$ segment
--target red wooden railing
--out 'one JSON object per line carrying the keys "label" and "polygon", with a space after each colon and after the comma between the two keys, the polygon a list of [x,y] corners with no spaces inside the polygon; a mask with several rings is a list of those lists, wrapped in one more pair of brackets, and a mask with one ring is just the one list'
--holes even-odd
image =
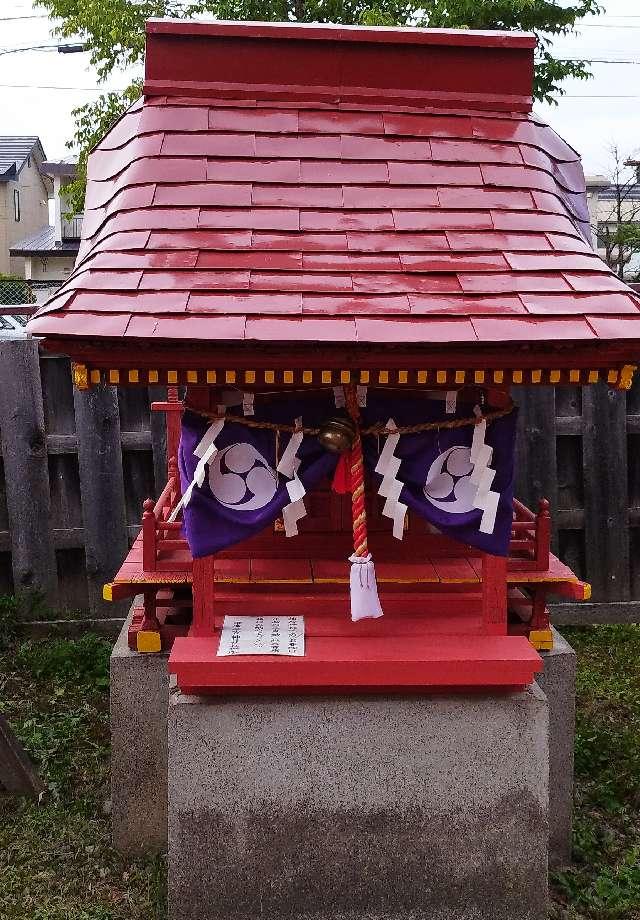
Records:
{"label": "red wooden railing", "polygon": [[163,491],[155,504],[151,499],[144,500],[142,522],[143,546],[143,570],[151,572],[157,570],[157,563],[161,552],[184,548],[185,540],[180,534],[182,527],[182,521],[169,522],[167,519],[181,496],[180,481],[176,459],[173,455],[168,461],[168,481]]}

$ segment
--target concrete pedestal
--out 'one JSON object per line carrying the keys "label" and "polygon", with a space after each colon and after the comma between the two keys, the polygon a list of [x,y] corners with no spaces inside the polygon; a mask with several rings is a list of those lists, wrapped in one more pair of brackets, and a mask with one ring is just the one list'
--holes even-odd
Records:
{"label": "concrete pedestal", "polygon": [[167,704],[169,680],[166,654],[140,654],[129,649],[126,642],[130,616],[125,623],[111,655],[110,673],[112,836],[114,847],[124,854],[134,856],[153,850],[165,851],[167,835]]}
{"label": "concrete pedestal", "polygon": [[536,679],[549,701],[549,865],[555,869],[571,864],[572,840],[573,792],[575,725],[575,699],[576,653],[559,632],[554,629],[554,650],[541,652],[544,664],[544,672]]}
{"label": "concrete pedestal", "polygon": [[[112,783],[113,845],[124,854],[133,855],[152,850],[165,850],[167,845],[167,704],[168,692],[167,655],[141,655],[127,648],[127,621],[113,651],[111,663]],[[553,868],[570,863],[573,784],[573,757],[575,702],[575,653],[559,633],[554,631],[555,646],[553,652],[542,652],[546,671],[537,679],[549,701],[549,863]]]}
{"label": "concrete pedestal", "polygon": [[499,695],[360,697],[186,697],[175,689],[170,692],[168,725],[169,887],[171,920],[304,920],[387,920],[542,920],[547,912],[548,711],[545,695],[534,685],[523,693]]}

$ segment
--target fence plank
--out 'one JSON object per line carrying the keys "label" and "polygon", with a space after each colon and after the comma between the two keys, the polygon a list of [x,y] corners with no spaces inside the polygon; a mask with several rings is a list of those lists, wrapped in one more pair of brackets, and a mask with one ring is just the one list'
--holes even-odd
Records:
{"label": "fence plank", "polygon": [[583,474],[584,480],[586,569],[593,588],[594,599],[600,601],[621,601],[629,598],[628,478],[627,469],[626,418],[626,399],[624,393],[601,385],[586,387],[583,396]]}
{"label": "fence plank", "polygon": [[[165,412],[150,411],[150,420],[151,438],[153,453],[153,459],[155,490],[155,497],[159,496],[164,488],[167,480],[167,437]],[[149,388],[149,403],[166,401],[167,391],[165,387],[155,386]]]}
{"label": "fence plank", "polygon": [[107,617],[119,616],[117,605],[106,603],[102,600],[102,587],[116,572],[128,550],[120,437],[120,426],[117,393],[114,387],[98,386],[88,391],[74,391],[74,403],[78,441],[78,457],[85,545],[89,606],[92,613]]}
{"label": "fence plank", "polygon": [[51,529],[50,493],[42,396],[37,343],[30,339],[0,340],[0,366],[3,380],[0,389],[0,439],[3,453],[7,511],[10,529],[14,590],[19,594],[36,589],[43,594],[48,604],[56,607],[58,599],[57,569]]}
{"label": "fence plank", "polygon": [[0,789],[11,794],[26,794],[37,798],[45,789],[45,785],[39,777],[30,759],[17,739],[4,716],[0,713]]}
{"label": "fence plank", "polygon": [[40,371],[46,429],[47,435],[74,436],[76,428],[73,407],[73,388],[68,359],[63,357],[43,354],[40,357]]}
{"label": "fence plank", "polygon": [[514,399],[519,406],[518,435],[516,463],[516,495],[532,509],[536,509],[540,498],[549,499],[553,527],[552,542],[555,548],[557,541],[557,519],[554,513],[558,506],[556,443],[555,391],[553,387],[539,386],[534,388],[514,387]]}

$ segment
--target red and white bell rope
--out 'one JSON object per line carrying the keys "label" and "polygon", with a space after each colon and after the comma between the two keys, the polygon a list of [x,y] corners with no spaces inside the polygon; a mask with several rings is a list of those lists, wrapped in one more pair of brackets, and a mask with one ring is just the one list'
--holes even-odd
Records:
{"label": "red and white bell rope", "polygon": [[354,622],[364,618],[377,618],[383,615],[379,599],[374,565],[368,546],[367,520],[365,501],[364,468],[359,422],[360,415],[356,388],[352,385],[345,387],[345,397],[346,409],[354,423],[356,431],[354,442],[350,454],[350,470],[352,506],[354,553],[348,558],[351,563],[350,582],[351,617]]}

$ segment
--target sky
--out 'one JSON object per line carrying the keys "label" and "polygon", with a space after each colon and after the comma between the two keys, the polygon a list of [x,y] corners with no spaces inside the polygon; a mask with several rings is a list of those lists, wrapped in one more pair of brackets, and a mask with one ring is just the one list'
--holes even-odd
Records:
{"label": "sky", "polygon": [[[536,111],[581,154],[586,174],[607,174],[610,168],[610,147],[616,144],[625,156],[640,153],[640,3],[636,0],[601,0],[603,16],[584,18],[576,35],[555,41],[554,51],[557,56],[594,59],[590,81],[565,81],[566,94],[556,106],[536,105]],[[62,55],[53,50],[2,54],[4,49],[52,43],[58,40],[51,37],[52,24],[41,8],[33,7],[31,0],[0,0],[0,134],[38,135],[42,140],[47,158],[54,159],[70,156],[66,144],[73,131],[72,109],[96,98],[101,87],[85,53]],[[101,89],[121,89],[134,74],[120,73],[110,77]]]}

